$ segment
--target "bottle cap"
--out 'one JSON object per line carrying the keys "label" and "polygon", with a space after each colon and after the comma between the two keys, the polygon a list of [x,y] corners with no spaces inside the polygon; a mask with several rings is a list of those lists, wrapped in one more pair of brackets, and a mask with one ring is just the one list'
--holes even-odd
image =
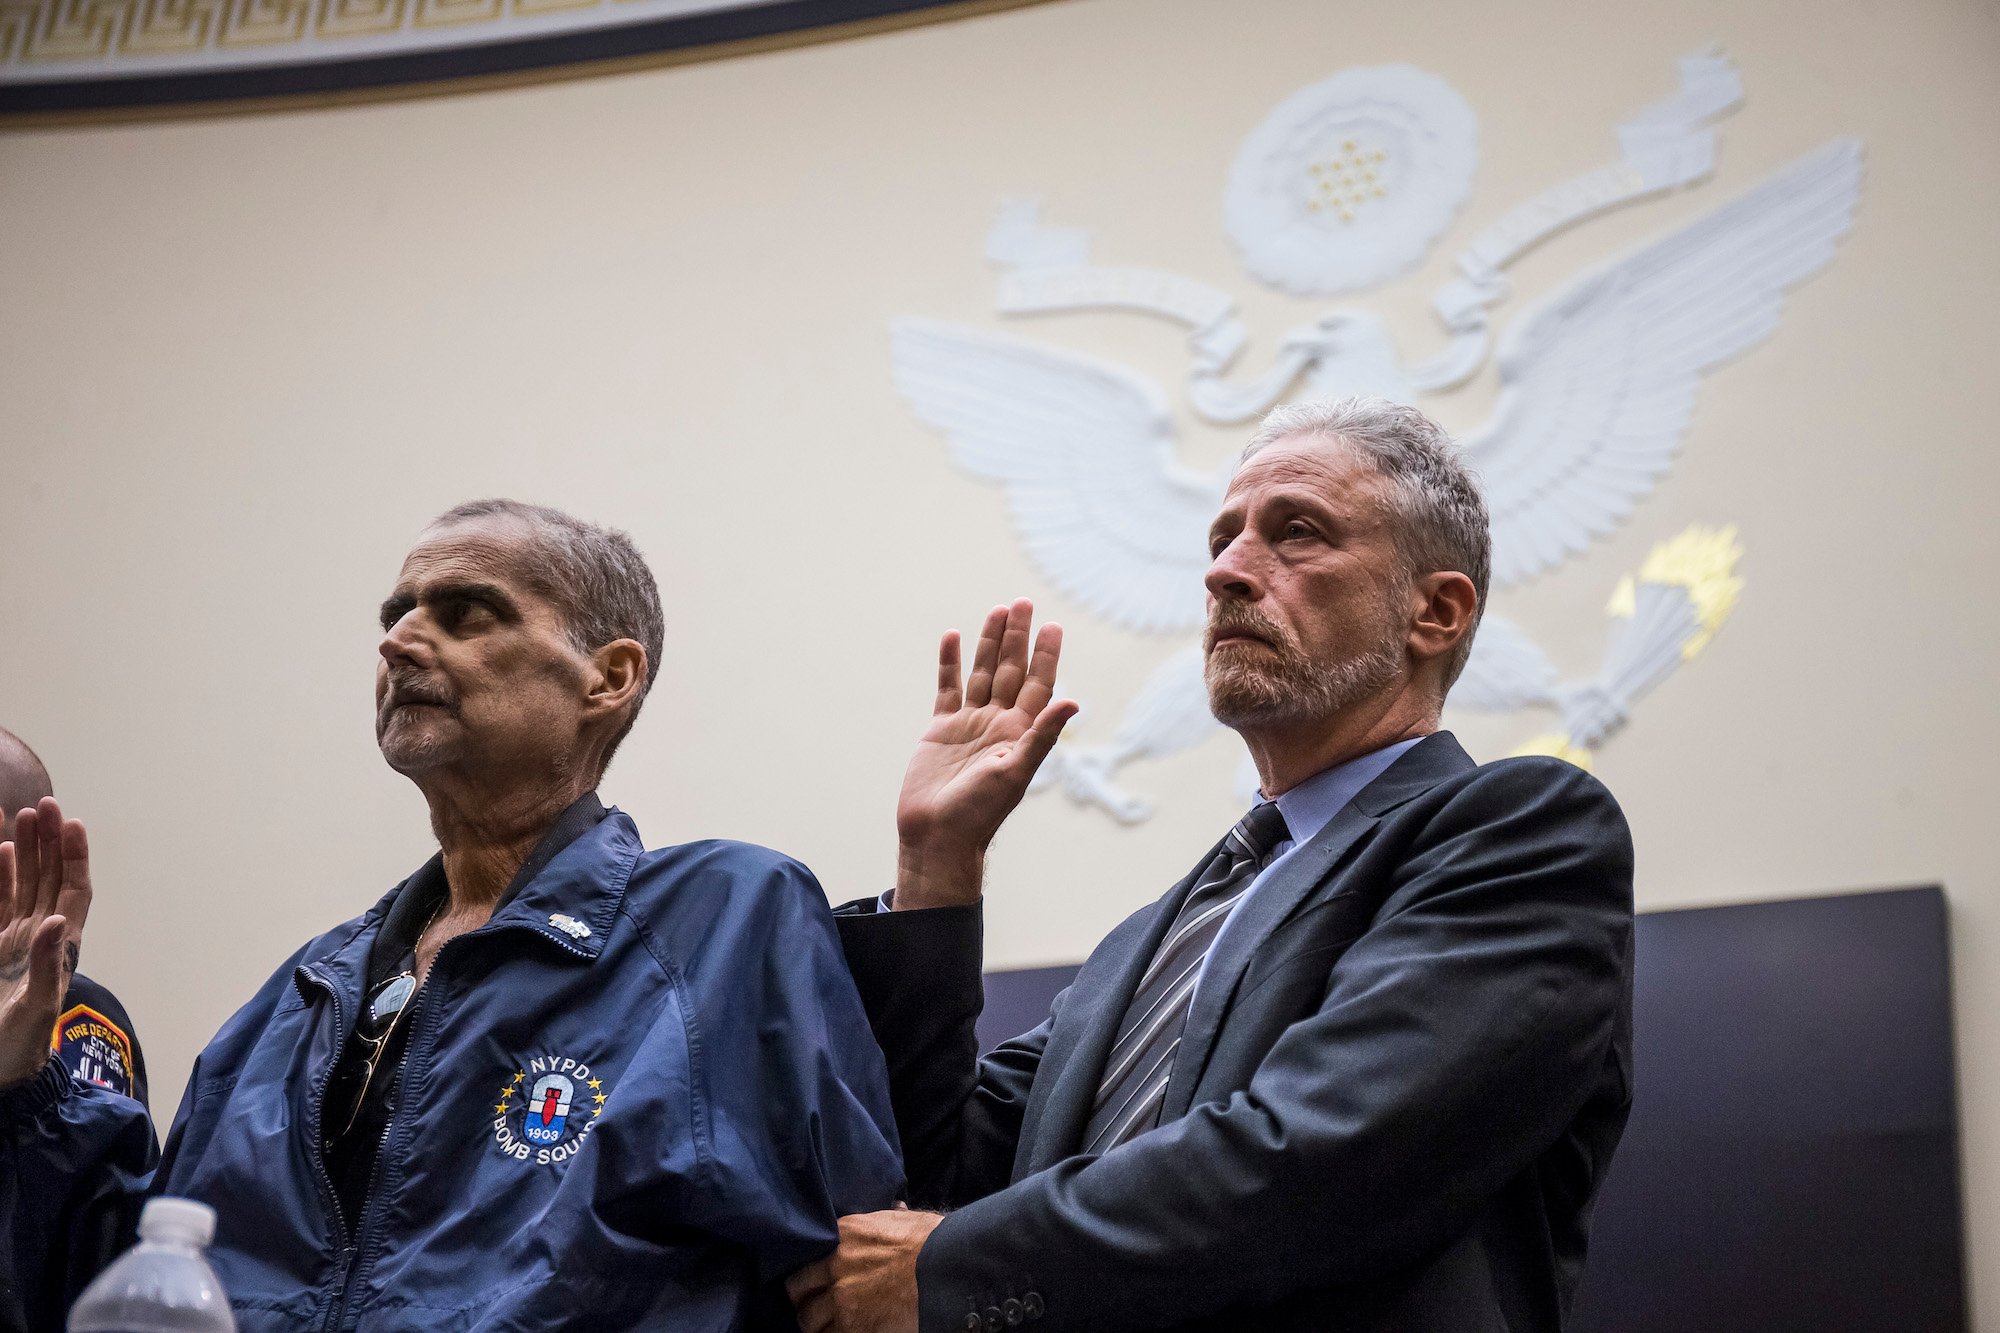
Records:
{"label": "bottle cap", "polygon": [[160,1196],[149,1201],[144,1205],[138,1225],[140,1239],[158,1243],[179,1243],[205,1247],[213,1240],[216,1226],[216,1212],[207,1205],[193,1200]]}

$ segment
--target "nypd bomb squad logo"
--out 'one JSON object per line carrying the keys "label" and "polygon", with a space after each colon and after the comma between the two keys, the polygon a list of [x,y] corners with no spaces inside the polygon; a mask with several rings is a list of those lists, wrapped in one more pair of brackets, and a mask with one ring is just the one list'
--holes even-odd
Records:
{"label": "nypd bomb squad logo", "polygon": [[495,1107],[492,1128],[495,1143],[502,1152],[518,1161],[532,1161],[544,1165],[562,1162],[580,1151],[608,1097],[602,1082],[586,1064],[572,1058],[546,1055],[531,1058],[503,1087]]}

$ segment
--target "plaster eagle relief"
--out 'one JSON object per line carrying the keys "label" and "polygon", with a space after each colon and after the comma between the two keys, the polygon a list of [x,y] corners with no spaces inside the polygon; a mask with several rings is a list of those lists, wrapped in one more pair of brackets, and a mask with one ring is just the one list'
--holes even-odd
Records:
{"label": "plaster eagle relief", "polygon": [[[1702,377],[1775,331],[1787,291],[1825,266],[1852,220],[1862,175],[1859,142],[1838,138],[1798,157],[1725,204],[1573,279],[1512,320],[1495,353],[1489,312],[1512,296],[1505,269],[1528,250],[1596,215],[1707,180],[1714,170],[1715,120],[1741,105],[1740,80],[1727,58],[1704,52],[1680,61],[1680,90],[1619,126],[1620,158],[1546,189],[1485,227],[1457,257],[1458,275],[1433,295],[1446,343],[1424,360],[1404,360],[1377,313],[1338,307],[1285,336],[1267,370],[1243,379],[1230,375],[1249,338],[1227,293],[1177,274],[1091,264],[1087,233],[1043,226],[1032,202],[1006,205],[988,238],[988,255],[1003,267],[997,307],[1013,316],[1105,307],[1173,320],[1188,329],[1187,405],[1217,425],[1249,421],[1285,396],[1375,394],[1407,402],[1454,392],[1494,360],[1500,390],[1490,418],[1460,441],[1485,486],[1492,517],[1496,593],[1571,560],[1622,523],[1670,467],[1688,433]],[[1135,633],[1191,638],[1153,671],[1107,741],[1059,745],[1037,782],[1129,823],[1149,817],[1152,805],[1117,779],[1125,765],[1189,748],[1221,730],[1208,712],[1198,637],[1205,615],[1206,534],[1234,465],[1201,471],[1179,462],[1172,403],[1154,379],[1108,359],[988,330],[911,317],[891,325],[894,382],[922,421],[941,432],[961,469],[1003,487],[1024,550],[1050,583],[1094,615]],[[1228,233],[1252,275],[1299,298],[1371,291],[1416,266],[1445,232],[1470,191],[1476,163],[1476,120],[1443,80],[1403,65],[1345,71],[1286,98],[1246,140],[1230,173],[1224,209]],[[1553,709],[1562,727],[1524,746],[1581,762],[1625,723],[1635,703],[1708,642],[1741,593],[1734,530],[1695,527],[1662,544],[1613,597],[1606,657],[1595,675],[1567,684],[1525,629],[1489,610],[1447,706],[1485,711]]]}

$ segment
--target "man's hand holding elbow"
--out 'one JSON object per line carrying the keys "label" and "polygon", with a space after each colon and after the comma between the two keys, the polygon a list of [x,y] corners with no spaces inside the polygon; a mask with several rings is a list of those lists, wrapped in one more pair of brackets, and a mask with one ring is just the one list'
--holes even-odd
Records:
{"label": "man's hand holding elbow", "polygon": [[938,1213],[902,1209],[846,1216],[839,1221],[839,1245],[833,1254],[793,1275],[787,1283],[804,1333],[916,1333],[918,1326],[917,1260],[926,1239],[943,1218]]}

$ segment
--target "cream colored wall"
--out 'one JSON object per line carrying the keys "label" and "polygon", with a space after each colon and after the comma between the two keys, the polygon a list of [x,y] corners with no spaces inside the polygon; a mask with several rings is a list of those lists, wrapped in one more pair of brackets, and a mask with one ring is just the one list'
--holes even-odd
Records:
{"label": "cream colored wall", "polygon": [[[1941,880],[1952,898],[1968,1200],[1978,1308],[2000,1321],[2000,878],[1992,856],[1994,488],[1989,421],[2000,100],[2000,11],[1972,0],[1658,5],[1071,0],[976,20],[752,58],[461,98],[193,122],[0,134],[0,720],[33,740],[94,837],[101,887],[85,959],[139,1016],[165,1116],[204,1037],[305,937],[361,909],[428,852],[422,804],[375,756],[368,719],[373,607],[425,517],[467,496],[512,493],[631,528],[656,565],[672,615],[661,687],[606,787],[656,843],[719,834],[775,844],[810,862],[835,897],[875,892],[890,871],[892,793],[925,707],[935,632],[1029,592],[1072,628],[1068,687],[1096,707],[1076,729],[1100,740],[1166,645],[1111,630],[1054,595],[1019,555],[998,494],[956,472],[890,390],[885,321],[908,312],[993,324],[981,236],[1000,195],[1039,193],[1055,222],[1092,227],[1102,259],[1182,271],[1242,293],[1260,365],[1279,333],[1324,308],[1258,290],[1237,268],[1219,229],[1220,179],[1240,137],[1280,95],[1346,65],[1412,60],[1455,83],[1480,114],[1482,162],[1473,204],[1424,270],[1372,299],[1418,353],[1434,344],[1423,300],[1472,230],[1536,188],[1608,159],[1616,119],[1669,90],[1674,57],[1718,40],[1741,62],[1749,103],[1724,128],[1719,185],[1590,226],[1519,265],[1525,295],[1697,211],[1837,132],[1866,140],[1869,172],[1856,229],[1831,269],[1797,294],[1779,335],[1709,382],[1681,464],[1615,539],[1511,602],[1574,673],[1597,662],[1605,592],[1654,542],[1694,520],[1740,523],[1750,592],[1713,649],[1650,699],[1598,766],[1632,817],[1647,908]],[[993,858],[991,962],[1067,961],[1174,877],[1233,815],[1227,741],[1128,775],[1169,813],[1138,832],[1042,797],[1018,814]],[[1183,353],[1171,328],[1113,316],[1048,320],[1021,331],[1116,354],[1172,385]],[[1539,727],[1519,718],[1461,728],[1491,758]],[[1239,438],[1182,417],[1188,459],[1213,463]],[[1458,428],[1478,422],[1491,384],[1437,410]]]}

